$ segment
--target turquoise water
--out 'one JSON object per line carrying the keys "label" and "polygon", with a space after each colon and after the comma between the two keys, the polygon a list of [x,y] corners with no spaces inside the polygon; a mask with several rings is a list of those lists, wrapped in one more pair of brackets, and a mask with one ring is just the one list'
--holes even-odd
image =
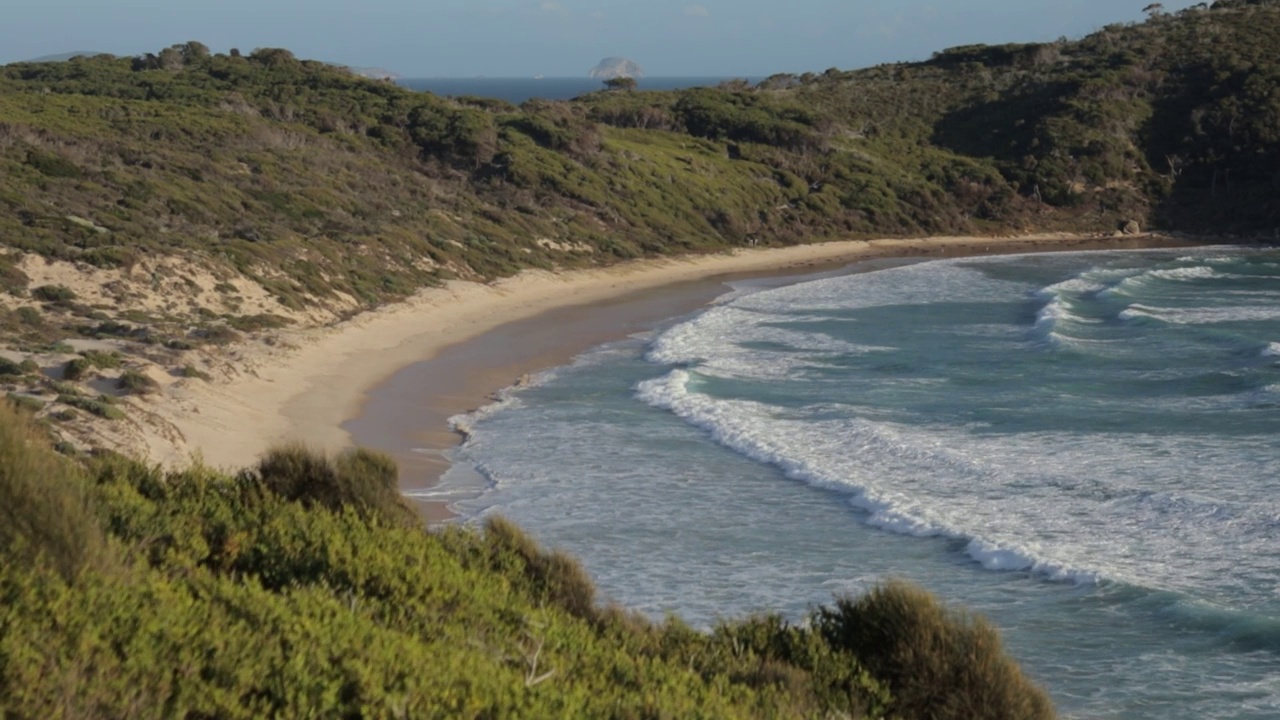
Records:
{"label": "turquoise water", "polygon": [[757,610],[777,610],[795,618],[837,593],[856,592],[885,577],[904,577],[988,615],[1001,627],[1010,648],[1071,718],[1275,718],[1280,712],[1280,454],[1280,251],[1212,249],[1059,254],[935,261],[763,290],[744,287],[709,310],[658,332],[594,350],[467,420],[474,434],[458,454],[459,467],[479,467],[489,487],[456,505],[466,515],[503,512],[544,542],[578,554],[609,597],[657,616],[674,611],[699,625]]}

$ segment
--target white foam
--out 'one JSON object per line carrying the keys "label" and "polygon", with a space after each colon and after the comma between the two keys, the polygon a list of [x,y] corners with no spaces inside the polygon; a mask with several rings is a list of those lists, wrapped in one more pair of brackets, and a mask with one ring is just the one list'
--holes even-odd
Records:
{"label": "white foam", "polygon": [[450,429],[463,435],[469,441],[473,435],[475,426],[484,420],[500,413],[522,407],[523,403],[519,396],[521,391],[549,382],[557,376],[555,369],[526,376],[516,384],[502,389],[493,395],[491,402],[472,411],[450,417],[447,422]]}
{"label": "white foam", "polygon": [[1164,280],[1179,281],[1188,281],[1219,278],[1224,276],[1213,268],[1206,265],[1197,265],[1190,267],[1162,269],[1150,271],[1148,276]]}
{"label": "white foam", "polygon": [[1159,313],[1158,309],[1138,304],[1128,306],[1116,316],[1123,321],[1134,321],[1159,320],[1163,319]]}
{"label": "white foam", "polygon": [[[1207,255],[1201,256],[1191,255],[1187,255],[1178,258],[1175,262],[1187,264],[1196,263],[1201,263],[1209,265],[1219,265],[1233,263],[1238,261],[1238,257],[1222,255]],[[1239,250],[1248,250],[1243,246],[1239,246]]]}
{"label": "white foam", "polygon": [[653,332],[644,332],[632,335],[630,340],[624,340],[608,343],[576,356],[565,366],[549,368],[522,376],[512,385],[502,388],[492,395],[490,402],[474,410],[450,417],[447,422],[451,429],[471,439],[476,425],[498,414],[524,407],[520,394],[531,389],[544,386],[552,382],[566,372],[607,363],[632,354],[634,341],[652,338]]}
{"label": "white foam", "polygon": [[[939,536],[968,541],[969,555],[989,569],[1032,570],[1052,579],[1096,583],[1099,574],[1075,568],[1071,563],[1038,556],[1013,542],[987,538],[978,528],[966,525],[953,514],[941,510],[931,502],[937,498],[915,497],[868,480],[871,473],[881,472],[880,462],[918,468],[932,468],[932,472],[974,478],[983,476],[986,470],[971,457],[902,433],[889,425],[856,420],[834,424],[777,420],[768,406],[752,402],[716,400],[688,390],[694,376],[684,370],[674,370],[665,376],[639,384],[636,397],[651,405],[671,411],[694,426],[704,429],[719,443],[756,460],[777,466],[790,478],[816,487],[848,493],[852,504],[869,512],[867,523],[890,532],[921,537]],[[830,454],[834,451],[842,455],[863,454],[858,463],[841,462]],[[898,477],[895,467],[884,474]],[[805,441],[800,435],[813,435],[815,440]]]}
{"label": "white foam", "polygon": [[1045,299],[1053,299],[1068,295],[1079,297],[1111,290],[1119,283],[1131,277],[1138,271],[1130,269],[1100,268],[1094,268],[1061,282],[1045,287],[1038,291],[1037,295]]}
{"label": "white foam", "polygon": [[1035,330],[1047,333],[1053,330],[1066,313],[1064,306],[1059,298],[1054,298],[1051,302],[1044,306],[1037,314],[1034,326]]}
{"label": "white foam", "polygon": [[1247,322],[1264,322],[1280,320],[1280,305],[1241,305],[1221,307],[1180,308],[1158,307],[1141,304],[1132,304],[1117,316],[1124,320],[1135,320],[1145,318],[1153,318],[1167,323],[1179,325],[1206,325]]}
{"label": "white foam", "polygon": [[1271,342],[1259,353],[1263,357],[1280,357],[1280,342]]}
{"label": "white foam", "polygon": [[[1015,284],[986,277],[978,271],[960,264],[963,258],[897,267],[853,276],[840,276],[755,292],[709,310],[660,334],[652,343],[645,358],[651,362],[668,365],[700,365],[709,374],[734,375],[757,378],[780,378],[807,364],[819,367],[834,357],[880,352],[891,348],[852,343],[803,328],[803,323],[845,322],[850,311],[903,304],[924,305],[943,296],[961,301],[983,302],[1000,292],[1008,292]],[[795,357],[784,358],[781,352],[761,363],[760,353],[749,346],[761,343],[777,344],[795,352]],[[786,324],[801,328],[779,327]]]}
{"label": "white foam", "polygon": [[1056,297],[1039,310],[1031,332],[1033,336],[1043,339],[1056,346],[1073,345],[1079,341],[1079,326],[1096,325],[1097,321],[1091,320],[1071,311],[1062,297]]}
{"label": "white foam", "polygon": [[[699,364],[705,374],[760,379],[785,378],[806,367],[823,367],[832,359],[882,351],[886,348],[855,344],[819,333],[779,327],[780,319],[773,315],[731,307],[716,307],[696,318],[673,327],[653,340],[646,355],[647,360],[656,364],[679,365]],[[813,323],[827,320],[821,317],[789,316],[784,319],[789,323]],[[764,357],[754,346],[767,343],[783,350]]]}

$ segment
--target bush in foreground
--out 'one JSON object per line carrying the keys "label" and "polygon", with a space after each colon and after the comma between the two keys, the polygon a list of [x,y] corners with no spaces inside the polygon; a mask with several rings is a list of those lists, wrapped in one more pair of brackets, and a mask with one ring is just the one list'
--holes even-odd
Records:
{"label": "bush in foreground", "polygon": [[405,503],[398,489],[398,468],[390,456],[363,448],[346,452],[333,459],[299,444],[292,444],[270,450],[259,463],[253,476],[272,492],[288,500],[336,511],[348,507],[395,524],[410,525],[418,522],[417,516]]}
{"label": "bush in foreground", "polygon": [[834,608],[820,609],[814,620],[830,645],[854,650],[872,674],[886,681],[896,701],[895,710],[905,717],[964,720],[968,718],[1035,719],[1055,717],[1049,697],[1025,676],[1015,662],[1004,652],[998,631],[981,617],[946,607],[928,592],[900,581],[879,586],[860,598],[840,598]]}
{"label": "bush in foreground", "polygon": [[[480,531],[460,527],[427,533],[394,490],[395,466],[383,455],[361,451],[330,457],[295,445],[271,452],[256,468],[231,477],[198,466],[171,473],[112,454],[97,454],[80,469],[54,454],[14,410],[0,407],[0,549],[9,561],[0,564],[0,710],[5,718],[167,717],[324,717],[913,718],[956,717],[919,704],[920,682],[956,682],[941,698],[973,718],[1046,717],[1042,714],[1010,715],[957,666],[922,672],[892,661],[907,643],[929,639],[906,624],[889,624],[865,646],[834,619],[847,617],[843,605],[800,626],[773,615],[726,623],[707,634],[674,619],[658,624],[622,610],[597,606],[594,589],[576,562],[561,553],[544,551],[510,522],[494,518]],[[983,654],[945,653],[938,662],[961,666],[985,662]]]}
{"label": "bush in foreground", "polygon": [[495,515],[487,520],[484,527],[484,538],[491,549],[496,570],[502,570],[501,563],[506,557],[514,556],[522,561],[521,575],[528,582],[530,592],[541,601],[557,605],[576,617],[587,619],[596,617],[595,587],[578,561],[562,551],[543,551],[533,539],[508,520]]}
{"label": "bush in foreground", "polygon": [[91,509],[87,485],[76,470],[51,451],[47,443],[10,403],[0,403],[0,552],[5,564],[44,564],[67,578],[75,577],[84,568],[100,560],[105,555],[105,542],[98,522]]}

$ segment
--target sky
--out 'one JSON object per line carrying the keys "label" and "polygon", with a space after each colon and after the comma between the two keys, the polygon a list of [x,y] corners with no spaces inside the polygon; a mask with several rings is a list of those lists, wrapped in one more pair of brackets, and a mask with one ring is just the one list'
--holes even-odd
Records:
{"label": "sky", "polygon": [[[775,73],[851,69],[889,62],[927,59],[933,51],[962,44],[1042,41],[1081,36],[1108,24],[1142,19],[1145,0],[658,0],[213,0],[6,0],[0,14],[0,64],[71,51],[100,51],[129,56],[196,39],[221,53],[231,48],[286,47],[301,57],[358,66],[384,68],[404,77],[582,77],[605,56],[621,56],[639,62],[647,76],[765,76]],[[1193,5],[1197,0],[1167,0],[1164,9],[1174,11]]]}

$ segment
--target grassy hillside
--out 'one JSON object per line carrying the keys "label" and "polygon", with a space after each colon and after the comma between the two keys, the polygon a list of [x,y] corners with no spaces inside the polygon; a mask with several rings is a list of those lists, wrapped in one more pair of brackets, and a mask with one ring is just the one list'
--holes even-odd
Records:
{"label": "grassy hillside", "polygon": [[513,525],[494,518],[481,530],[425,531],[395,490],[395,465],[363,450],[330,460],[299,448],[283,448],[234,478],[198,468],[171,474],[111,455],[76,466],[53,452],[8,403],[0,403],[0,654],[0,714],[7,719],[345,717],[877,718],[1036,719],[1054,715],[1048,700],[1004,653],[994,630],[979,618],[946,608],[919,590],[896,583],[816,611],[804,625],[767,615],[723,623],[710,632],[695,631],[673,617],[660,624],[596,602],[594,590],[575,560],[539,549]]}
{"label": "grassy hillside", "polygon": [[480,98],[445,99],[369,79],[274,48],[215,55],[194,41],[138,58],[93,57],[0,67],[0,387],[69,439],[64,449],[127,445],[133,423],[148,422],[147,396],[232,373],[238,340],[288,345],[279,328],[332,322],[451,278],[490,279],[530,268],[592,266],[636,257],[873,236],[1073,230],[1104,233],[1147,227],[1270,238],[1280,235],[1280,7],[1276,0],[1222,0],[1206,7],[1105,28],[1076,42],[949,48],[926,62],[771,78],[763,83],[671,92],[597,92],[571,102],[529,102],[519,107]]}
{"label": "grassy hillside", "polygon": [[1280,10],[1274,2],[1237,0],[1133,25],[1111,26],[1077,42],[948,49],[927,62],[797,77],[780,75],[760,85],[672,92],[596,93],[570,103],[528,103],[521,107],[479,99],[446,100],[369,80],[276,49],[216,56],[194,42],[139,59],[83,58],[60,64],[17,64],[0,68],[0,237],[8,247],[105,266],[126,266],[149,253],[187,254],[260,281],[287,305],[332,301],[339,292],[367,305],[448,276],[493,277],[524,267],[562,266],[663,253],[709,251],[751,244],[787,244],[835,236],[1012,231],[1032,228],[1113,231],[1129,220],[1181,230],[1272,232],[1279,224],[1275,170],[1280,151]]}

